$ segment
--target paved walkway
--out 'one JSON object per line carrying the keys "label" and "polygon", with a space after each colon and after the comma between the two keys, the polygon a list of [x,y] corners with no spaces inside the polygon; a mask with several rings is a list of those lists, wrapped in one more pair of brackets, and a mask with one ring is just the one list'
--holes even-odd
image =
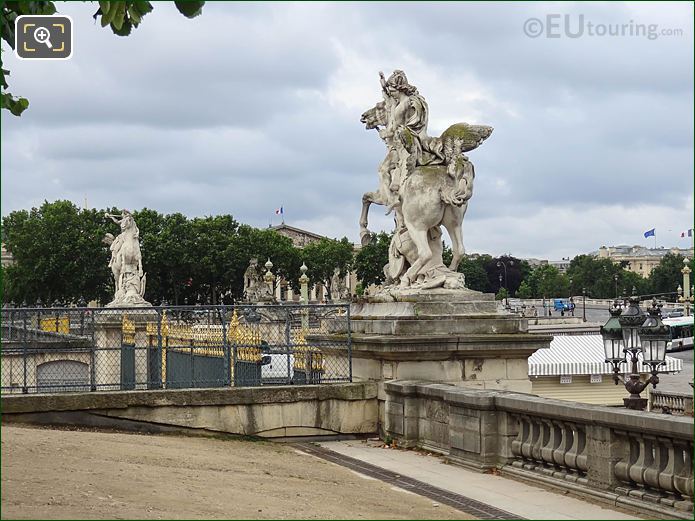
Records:
{"label": "paved walkway", "polygon": [[322,442],[320,446],[345,455],[452,492],[528,519],[579,520],[602,519],[641,519],[603,505],[571,497],[510,479],[494,475],[477,473],[458,466],[446,464],[439,457],[429,456],[421,452],[382,448],[378,443],[361,440]]}

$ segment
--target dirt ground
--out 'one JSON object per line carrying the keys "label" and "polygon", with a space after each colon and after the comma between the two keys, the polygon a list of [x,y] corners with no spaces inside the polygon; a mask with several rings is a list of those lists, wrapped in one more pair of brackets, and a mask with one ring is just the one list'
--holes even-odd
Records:
{"label": "dirt ground", "polygon": [[473,519],[468,515],[445,505],[439,505],[424,497],[392,487],[380,481],[363,477],[345,468],[299,452],[290,446],[278,443],[171,436],[142,435],[107,432],[70,431],[3,425],[1,431],[2,456],[1,519],[229,519],[233,518],[376,519]]}

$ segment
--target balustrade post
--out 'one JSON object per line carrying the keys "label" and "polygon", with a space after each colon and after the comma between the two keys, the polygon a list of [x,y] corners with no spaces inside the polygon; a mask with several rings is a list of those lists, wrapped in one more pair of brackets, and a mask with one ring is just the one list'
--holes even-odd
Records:
{"label": "balustrade post", "polygon": [[619,484],[614,471],[616,463],[628,457],[628,451],[624,440],[621,441],[612,429],[598,425],[586,425],[587,461],[587,477],[589,485],[604,490],[610,490]]}

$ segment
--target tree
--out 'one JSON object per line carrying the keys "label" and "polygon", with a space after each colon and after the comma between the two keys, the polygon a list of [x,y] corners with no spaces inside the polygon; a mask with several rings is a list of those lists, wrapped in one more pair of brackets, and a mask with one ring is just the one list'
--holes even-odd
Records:
{"label": "tree", "polygon": [[315,285],[318,281],[326,288],[328,300],[332,300],[332,278],[337,268],[341,277],[346,276],[352,266],[353,260],[353,246],[345,236],[341,241],[325,238],[306,246],[302,252],[302,256],[308,268],[307,274]]}
{"label": "tree", "polygon": [[476,258],[465,256],[460,263],[457,271],[464,274],[466,287],[473,290],[484,292],[490,292],[491,290],[487,273],[484,266],[486,261],[485,257],[476,257]]}
{"label": "tree", "polygon": [[570,290],[575,294],[580,294],[585,288],[587,295],[597,298],[614,298],[616,294],[616,284],[618,294],[624,296],[633,292],[633,286],[636,294],[646,294],[648,288],[644,279],[636,273],[629,272],[623,265],[613,263],[609,258],[599,258],[589,255],[580,255],[571,260],[566,276],[572,281]]}
{"label": "tree", "polygon": [[499,300],[500,301],[508,298],[508,292],[506,288],[503,287],[499,289],[499,290],[495,296],[495,300]]}
{"label": "tree", "polygon": [[[506,287],[508,293],[514,295],[522,281],[530,273],[530,268],[527,262],[510,255],[501,255],[503,256],[493,258],[489,256],[485,256],[485,261],[484,266],[488,276],[488,280],[490,288],[495,288]],[[500,284],[499,275],[502,275],[502,280]]]}
{"label": "tree", "polygon": [[[648,286],[651,293],[671,293],[669,300],[674,300],[678,296],[674,294],[679,286],[683,286],[683,276],[681,271],[684,267],[684,257],[679,254],[667,253],[661,260],[659,264],[653,269],[648,278]],[[695,263],[692,259],[689,264],[691,270],[695,270]]]}
{"label": "tree", "polygon": [[[138,0],[128,0],[126,1],[98,1],[99,7],[93,16],[95,20],[100,19],[102,27],[109,26],[114,34],[121,36],[128,36],[134,27],[138,27],[143,17],[154,9],[150,1]],[[55,3],[51,1],[8,1],[1,4],[0,11],[0,26],[2,39],[13,49],[15,48],[15,21],[18,16],[25,15],[50,15],[56,13]],[[14,116],[20,116],[22,112],[28,108],[29,102],[26,98],[16,97],[6,91],[2,93],[1,108],[9,110]],[[174,2],[179,12],[188,18],[192,18],[201,14],[204,1],[194,1],[180,1]],[[10,75],[9,71],[3,68],[0,73],[0,83],[5,91],[8,87],[5,77]]]}
{"label": "tree", "polygon": [[569,297],[569,280],[566,275],[560,273],[556,267],[548,264],[544,264],[539,266],[532,270],[526,281],[532,297],[535,298],[544,298],[565,297]]}
{"label": "tree", "polygon": [[533,293],[531,288],[527,281],[523,280],[521,283],[516,293],[516,297],[523,299],[528,299],[533,297]]}
{"label": "tree", "polygon": [[234,265],[231,258],[224,254],[228,249],[239,226],[231,215],[222,215],[197,218],[190,221],[190,232],[193,239],[188,254],[191,258],[191,290],[196,302],[217,305],[225,295],[230,299],[233,292],[233,281],[230,276],[233,271]]}
{"label": "tree", "polygon": [[77,302],[81,297],[87,300],[96,299],[102,300],[108,297],[108,250],[101,241],[106,229],[104,223],[93,210],[79,210],[72,202],[59,200],[52,203],[45,202],[41,207],[13,212],[3,219],[3,240],[14,259],[14,264],[5,268],[5,298],[9,301],[34,303],[40,298],[46,305],[58,300],[64,303]]}
{"label": "tree", "polygon": [[261,267],[269,258],[273,263],[272,271],[276,276],[274,285],[281,279],[285,279],[293,290],[299,291],[299,284],[300,268],[302,263],[300,250],[294,246],[291,239],[282,235],[271,229],[259,229],[246,225],[241,225],[224,255],[230,259],[232,267],[229,275],[232,282],[232,294],[234,298],[241,298],[243,294],[243,277],[251,258],[257,258]]}
{"label": "tree", "polygon": [[372,242],[366,246],[362,247],[359,252],[355,255],[354,264],[355,271],[358,279],[361,283],[363,288],[373,284],[376,285],[383,283],[385,277],[383,269],[389,260],[389,247],[393,234],[388,234],[384,232],[380,232]]}

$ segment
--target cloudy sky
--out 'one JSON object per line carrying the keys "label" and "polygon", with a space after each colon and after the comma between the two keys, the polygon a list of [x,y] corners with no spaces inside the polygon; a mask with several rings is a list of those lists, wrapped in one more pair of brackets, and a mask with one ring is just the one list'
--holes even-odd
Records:
{"label": "cloudy sky", "polygon": [[[74,53],[71,61],[18,61],[3,43],[5,68],[11,69],[10,92],[29,98],[31,105],[21,118],[2,113],[2,214],[60,198],[95,207],[151,208],[195,216],[229,213],[242,222],[262,227],[280,223],[273,210],[283,205],[286,223],[333,237],[358,238],[361,195],[378,187],[376,170],[386,151],[375,131],[366,131],[359,122],[360,114],[381,99],[377,72],[402,68],[430,105],[429,135],[437,135],[456,121],[492,125],[496,130],[482,147],[468,154],[476,166],[476,185],[463,226],[466,251],[557,259],[616,244],[654,244],[642,232],[656,227],[658,245],[687,247],[689,241],[678,236],[693,223],[693,3],[532,3],[526,4],[402,3],[208,3],[199,17],[185,20],[171,4],[159,3],[128,38],[117,37],[91,19],[97,3],[58,4],[58,10],[73,17]],[[393,225],[380,206],[371,208],[371,229],[389,229]]]}

